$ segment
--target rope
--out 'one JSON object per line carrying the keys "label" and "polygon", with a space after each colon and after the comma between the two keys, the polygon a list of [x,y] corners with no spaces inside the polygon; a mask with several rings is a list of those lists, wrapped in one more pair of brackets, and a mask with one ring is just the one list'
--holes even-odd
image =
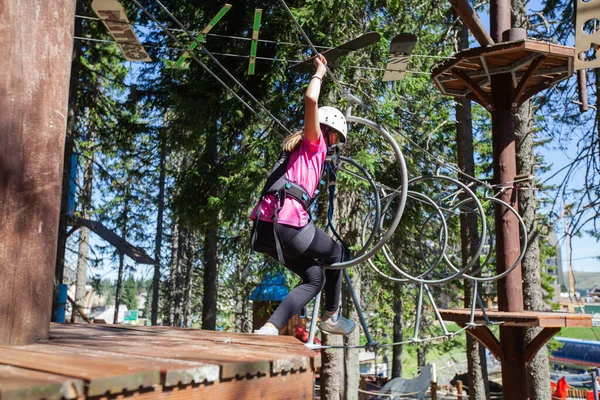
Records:
{"label": "rope", "polygon": [[[185,30],[188,35],[194,42],[198,42],[198,45],[225,73],[228,76],[254,101],[259,105],[262,110],[268,114],[271,119],[275,122],[289,135],[292,133],[263,105],[212,55],[197,39],[192,33],[185,29],[185,28],[178,19],[166,9],[159,0],[155,0],[174,22],[178,24],[181,28]],[[199,59],[195,54],[186,49],[186,50],[194,60],[200,64],[204,69],[252,112],[260,119],[260,115],[240,97]],[[145,8],[136,0],[132,0],[138,7],[180,46],[180,47],[185,48],[182,42],[180,41]]]}
{"label": "rope", "polygon": [[[299,46],[309,48],[311,47],[305,44],[263,39],[256,40],[259,42],[278,45],[293,46]],[[209,33],[204,35],[206,36],[245,41],[252,41],[253,38]],[[426,55],[420,55],[414,54],[410,57],[425,58],[448,59],[455,59],[455,57],[448,56]],[[155,28],[155,25],[145,25],[141,24],[127,23],[129,26],[141,28]],[[101,21],[100,18],[81,15],[74,16],[77,18],[96,21]],[[315,47],[325,50],[330,50],[336,48],[329,46],[315,45]],[[126,24],[119,20],[104,19],[103,21]],[[170,31],[175,32],[185,32],[181,29],[171,28],[166,28]],[[198,32],[192,32],[197,36]],[[362,67],[366,69],[371,69],[367,67]],[[371,68],[378,70],[377,68]]]}
{"label": "rope", "polygon": [[[234,91],[203,63],[198,58],[194,53],[188,51],[191,57],[197,62],[216,80],[237,99],[249,110],[256,116],[260,119],[260,115]],[[183,48],[184,48],[183,44],[170,32],[161,24],[136,0],[132,0],[146,15],[156,23],[175,41]]]}
{"label": "rope", "polygon": [[[379,123],[390,128],[391,131],[403,137],[430,157],[433,161],[450,169],[486,187],[490,185],[489,184],[465,173],[456,166],[441,158],[435,156],[415,142],[407,136],[396,131],[394,127],[380,116],[371,111],[371,112]],[[298,30],[310,46],[314,53],[318,54],[317,50],[310,40],[305,32],[298,22],[285,2],[285,0],[280,0],[283,6],[292,19]],[[342,92],[346,92],[341,83],[333,74],[330,69],[326,66],[327,72],[334,82]],[[370,111],[360,100],[359,105]]]}
{"label": "rope", "polygon": [[[303,37],[313,51],[315,56],[319,53],[315,46],[314,46],[305,32],[296,19],[291,11],[288,7],[284,0],[280,0],[280,2],[293,21],[299,31]],[[336,77],[331,71],[329,67],[326,64],[325,66],[327,73],[342,92],[344,92],[344,89]]]}
{"label": "rope", "polygon": [[420,343],[424,343],[437,340],[450,340],[464,331],[473,327],[478,326],[485,326],[485,324],[473,324],[473,325],[464,327],[459,330],[455,332],[451,332],[447,335],[443,335],[429,338],[419,339],[415,340],[414,338],[401,342],[396,342],[388,344],[379,344],[381,343],[350,346],[322,346],[324,345],[316,346],[307,344],[307,347],[314,350],[329,349],[368,349],[374,347],[380,348],[383,347],[391,347],[401,345],[411,345]]}
{"label": "rope", "polygon": [[[185,28],[181,23],[159,0],[155,0],[157,3],[181,29],[180,30],[167,28],[155,19],[137,0],[132,0],[158,27],[164,31],[183,49],[187,52],[208,72],[231,93],[256,115],[260,117],[257,112],[253,109],[244,101],[228,86],[221,80],[175,37],[170,31],[186,32],[214,62],[255,102],[289,135],[291,132],[274,116],[221,64],[208,49],[198,42],[196,36],[190,31]],[[461,171],[458,167],[443,159],[435,156],[406,135],[399,132],[386,121],[378,115],[371,111],[378,121],[380,123],[388,127],[392,132],[406,139],[414,146],[422,151],[435,162],[446,167],[467,178],[480,184],[485,187],[493,187],[502,186],[502,184],[491,185]],[[312,43],[305,32],[296,19],[284,0],[280,0],[282,5],[293,21],[299,31],[315,54],[319,53],[316,46]],[[345,92],[342,84],[332,72],[328,66],[326,66],[327,73],[342,92]],[[210,34],[208,35],[247,40],[252,39],[232,36]],[[351,68],[371,70],[385,70],[385,69],[355,66]],[[219,55],[225,56],[240,57],[248,58],[250,56],[227,54],[220,53]],[[411,73],[428,75],[431,73],[420,71],[406,71]],[[100,20],[97,18],[78,15],[76,17],[92,20]],[[77,39],[100,41],[100,39],[82,38]],[[280,42],[268,41],[271,43],[293,44],[288,42]],[[453,57],[435,56],[423,56],[426,57],[451,58]],[[330,47],[318,46],[325,49],[330,49]],[[269,59],[272,61],[282,61],[278,59]],[[366,107],[361,101],[359,105]],[[128,25],[136,26],[133,23]],[[267,58],[258,58],[268,60]]]}
{"label": "rope", "polygon": [[[267,61],[278,62],[292,64],[300,63],[303,60],[297,60],[256,56],[256,59]],[[118,42],[111,40],[92,38],[88,37],[74,36],[74,39],[86,41],[103,43],[108,44],[118,44]],[[187,49],[177,46],[176,47],[170,46],[160,46],[144,44],[139,46],[165,50],[173,50],[182,51]],[[213,55],[218,56],[228,57],[250,59],[249,55],[236,54],[230,53],[224,53],[212,52]],[[386,68],[379,68],[356,66],[349,66],[349,68],[358,69],[365,69],[377,71],[386,71]],[[406,73],[417,74],[425,74],[429,75],[431,73],[419,71],[405,71]]]}

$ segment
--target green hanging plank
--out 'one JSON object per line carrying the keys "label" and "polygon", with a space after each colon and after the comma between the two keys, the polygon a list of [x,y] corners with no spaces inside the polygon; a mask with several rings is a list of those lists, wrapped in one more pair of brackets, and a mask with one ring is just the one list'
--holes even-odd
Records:
{"label": "green hanging plank", "polygon": [[[208,33],[222,18],[229,10],[233,6],[229,4],[225,4],[219,12],[209,23],[198,36],[197,38],[188,49],[188,51],[192,51],[203,41],[205,37]],[[183,64],[184,60],[190,56],[186,51],[183,56],[179,58],[173,66],[175,68],[179,68]]]}
{"label": "green hanging plank", "polygon": [[255,71],[256,60],[257,48],[259,33],[260,23],[262,15],[262,9],[255,9],[254,17],[254,21],[251,46],[249,66],[248,71],[248,75],[254,75]]}

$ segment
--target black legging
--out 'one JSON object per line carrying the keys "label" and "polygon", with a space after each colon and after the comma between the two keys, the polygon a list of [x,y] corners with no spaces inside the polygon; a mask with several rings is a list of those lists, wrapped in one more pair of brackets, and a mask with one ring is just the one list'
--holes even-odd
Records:
{"label": "black legging", "polygon": [[[293,252],[293,240],[302,228],[298,228],[278,223],[277,229],[278,235],[284,246],[288,246],[283,252],[286,267],[300,277],[303,283],[292,290],[285,298],[268,321],[281,330],[288,321],[295,314],[323,289],[325,293],[325,310],[331,312],[336,311],[339,305],[341,286],[341,270],[334,269],[323,270],[318,260],[327,265],[342,261],[342,247],[319,228],[315,228],[315,235],[307,249],[299,257],[291,258],[286,256],[286,252]],[[258,225],[258,235],[257,242],[263,246],[270,249],[264,252],[278,261],[274,238],[273,223],[261,221]]]}

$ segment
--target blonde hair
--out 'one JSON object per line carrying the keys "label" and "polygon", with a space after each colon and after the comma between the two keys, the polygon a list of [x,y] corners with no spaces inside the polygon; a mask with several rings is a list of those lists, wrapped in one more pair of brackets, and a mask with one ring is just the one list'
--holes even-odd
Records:
{"label": "blonde hair", "polygon": [[288,152],[292,152],[293,151],[297,148],[301,141],[304,136],[304,132],[302,130],[298,130],[284,139],[282,147],[284,151]]}

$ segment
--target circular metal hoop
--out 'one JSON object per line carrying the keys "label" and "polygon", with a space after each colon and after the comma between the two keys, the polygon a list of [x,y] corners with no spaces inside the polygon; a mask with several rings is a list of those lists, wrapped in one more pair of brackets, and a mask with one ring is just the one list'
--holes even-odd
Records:
{"label": "circular metal hoop", "polygon": [[406,165],[404,157],[398,145],[390,134],[380,125],[370,120],[350,115],[346,115],[347,121],[351,123],[357,123],[378,131],[392,148],[398,163],[398,168],[401,178],[401,185],[399,189],[400,202],[394,213],[388,229],[378,242],[371,248],[359,256],[348,261],[333,264],[325,267],[329,269],[341,269],[356,265],[365,261],[371,257],[391,238],[399,223],[403,213],[406,202],[408,183],[408,177]]}
{"label": "circular metal hoop", "polygon": [[[423,274],[416,276],[414,276],[400,269],[384,250],[384,254],[389,264],[401,275],[406,279],[413,282],[431,284],[441,284],[461,277],[465,272],[469,270],[476,261],[483,249],[483,241],[480,241],[480,244],[470,262],[465,265],[462,269],[455,269],[455,272],[445,277],[437,279],[426,279],[422,278]],[[485,214],[482,206],[474,193],[469,188],[469,187],[456,179],[447,176],[439,175],[433,176],[422,176],[411,179],[408,183],[411,184],[431,179],[435,179],[449,182],[457,186],[468,196],[474,201],[481,216],[485,219]],[[483,222],[481,230],[481,237],[485,237],[487,233],[487,226]]]}
{"label": "circular metal hoop", "polygon": [[463,273],[461,276],[467,279],[478,282],[489,282],[494,281],[500,279],[504,277],[514,270],[520,263],[523,258],[526,251],[527,247],[528,236],[525,224],[523,220],[518,213],[514,208],[504,201],[494,197],[485,197],[483,201],[489,201],[493,203],[497,203],[505,207],[516,216],[517,219],[521,228],[522,235],[521,238],[521,251],[519,256],[516,261],[512,264],[510,268],[497,275],[494,275],[490,277],[477,277],[473,276]]}

